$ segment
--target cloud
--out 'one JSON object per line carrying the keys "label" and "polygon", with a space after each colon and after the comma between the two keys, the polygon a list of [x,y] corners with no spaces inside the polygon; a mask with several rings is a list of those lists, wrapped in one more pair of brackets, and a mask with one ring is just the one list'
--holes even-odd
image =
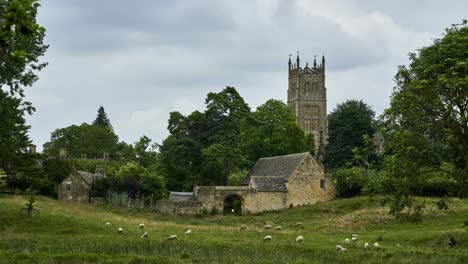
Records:
{"label": "cloud", "polygon": [[143,0],[136,2],[117,0],[94,1],[90,0],[51,0],[42,2],[38,22],[47,29],[46,41],[50,47],[44,59],[49,65],[41,74],[35,87],[27,90],[27,95],[39,110],[27,120],[31,125],[31,135],[36,145],[42,145],[56,128],[93,121],[99,106],[103,105],[121,140],[134,143],[144,133],[158,143],[167,136],[166,126],[170,111],[177,110],[187,114],[194,110],[203,110],[206,94],[211,91],[218,92],[228,85],[235,87],[253,109],[271,98],[286,100],[288,55],[300,50],[303,63],[324,52],[327,59],[328,110],[331,111],[336,104],[351,98],[365,99],[379,113],[387,106],[397,65],[407,63],[406,54],[431,43],[433,37],[440,35],[444,27],[459,21],[468,5],[460,0],[441,6],[438,1],[426,1],[424,5],[403,1],[341,1],[337,0],[317,1],[298,0],[294,1],[267,0],[247,1],[230,0],[176,1],[163,1]]}

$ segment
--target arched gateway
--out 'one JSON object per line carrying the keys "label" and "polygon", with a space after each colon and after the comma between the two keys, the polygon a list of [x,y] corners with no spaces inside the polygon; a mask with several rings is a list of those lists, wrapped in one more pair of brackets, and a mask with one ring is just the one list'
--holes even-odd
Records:
{"label": "arched gateway", "polygon": [[242,215],[244,203],[243,199],[241,196],[234,194],[230,194],[232,195],[228,195],[224,198],[223,209],[223,214],[226,215],[232,214],[237,215]]}

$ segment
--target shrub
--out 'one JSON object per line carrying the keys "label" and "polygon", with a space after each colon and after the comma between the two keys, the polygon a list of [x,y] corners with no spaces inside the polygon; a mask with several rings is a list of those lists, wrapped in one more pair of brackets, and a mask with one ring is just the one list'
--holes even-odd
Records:
{"label": "shrub", "polygon": [[332,173],[337,192],[337,196],[343,198],[350,197],[362,194],[363,189],[367,186],[368,182],[368,174],[364,168],[357,167],[353,167],[348,169],[338,169]]}

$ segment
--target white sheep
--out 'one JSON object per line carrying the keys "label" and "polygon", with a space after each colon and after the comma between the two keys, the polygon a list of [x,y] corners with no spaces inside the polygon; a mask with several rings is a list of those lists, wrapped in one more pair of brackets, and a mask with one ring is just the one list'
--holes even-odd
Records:
{"label": "white sheep", "polygon": [[380,247],[379,243],[376,242],[372,245],[376,248],[379,248]]}
{"label": "white sheep", "polygon": [[242,230],[246,230],[247,228],[247,226],[246,225],[242,225],[240,228],[241,232]]}
{"label": "white sheep", "polygon": [[148,233],[146,232],[144,232],[141,237],[142,238],[146,239],[147,237],[148,239]]}
{"label": "white sheep", "polygon": [[303,228],[303,223],[301,222],[297,222],[296,225],[296,227],[301,228]]}
{"label": "white sheep", "polygon": [[275,226],[275,230],[280,231],[282,230],[282,227],[281,226],[277,226],[276,228]]}
{"label": "white sheep", "polygon": [[340,252],[344,252],[348,249],[345,248],[340,245],[336,245],[336,250]]}
{"label": "white sheep", "polygon": [[366,242],[364,245],[364,248],[368,249],[367,248],[369,247],[369,243]]}
{"label": "white sheep", "polygon": [[123,233],[123,230],[120,226],[118,229],[118,233],[121,234]]}
{"label": "white sheep", "polygon": [[192,233],[192,231],[191,230],[188,230],[183,234],[187,235],[191,235]]}
{"label": "white sheep", "polygon": [[269,235],[268,235],[264,237],[264,242],[269,241],[273,240],[271,239],[273,238]]}
{"label": "white sheep", "polygon": [[142,229],[144,229],[145,226],[142,222],[140,225],[139,223],[139,228]]}
{"label": "white sheep", "polygon": [[266,225],[265,224],[264,229],[270,229],[273,227],[270,225]]}
{"label": "white sheep", "polygon": [[177,235],[172,235],[168,237],[167,236],[167,240],[177,240]]}
{"label": "white sheep", "polygon": [[357,242],[357,237],[353,236],[351,239],[351,241],[354,242],[352,243]]}
{"label": "white sheep", "polygon": [[296,238],[296,242],[298,242],[302,243],[304,239],[304,237],[303,236],[299,236]]}
{"label": "white sheep", "polygon": [[105,225],[105,227],[110,227],[111,225],[111,223],[110,222],[106,222]]}
{"label": "white sheep", "polygon": [[343,241],[347,244],[351,243],[350,242],[349,238],[347,238]]}

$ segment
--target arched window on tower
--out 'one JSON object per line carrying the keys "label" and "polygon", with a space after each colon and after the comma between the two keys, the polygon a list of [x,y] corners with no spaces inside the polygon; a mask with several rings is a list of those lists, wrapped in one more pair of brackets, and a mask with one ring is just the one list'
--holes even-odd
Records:
{"label": "arched window on tower", "polygon": [[309,82],[306,82],[305,85],[305,95],[306,99],[309,99],[310,95],[311,91],[310,93],[310,86]]}

